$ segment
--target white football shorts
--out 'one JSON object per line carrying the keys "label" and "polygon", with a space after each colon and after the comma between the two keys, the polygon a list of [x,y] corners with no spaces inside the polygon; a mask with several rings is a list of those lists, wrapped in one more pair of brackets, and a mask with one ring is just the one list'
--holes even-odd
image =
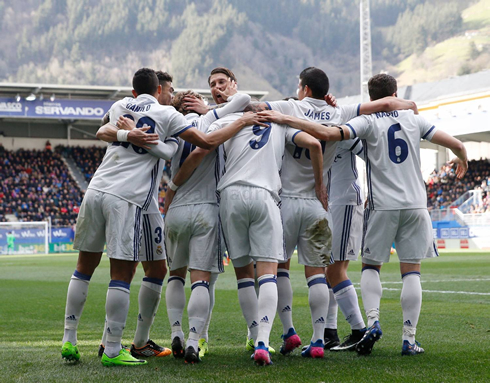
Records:
{"label": "white football shorts", "polygon": [[364,210],[362,205],[335,205],[328,207],[332,217],[332,253],[334,261],[357,261],[361,246],[363,229],[363,214]]}
{"label": "white football shorts", "polygon": [[265,189],[241,185],[232,185],[221,191],[220,216],[223,233],[229,256],[232,260],[234,267],[244,267],[253,261],[262,262],[277,262],[281,263],[285,261],[285,257],[283,237],[283,229],[281,219],[280,209],[270,193]]}
{"label": "white football shorts", "polygon": [[166,256],[164,238],[164,224],[162,216],[160,213],[147,213],[143,212],[142,217],[142,235],[141,246],[139,256],[139,261],[156,261],[165,260]]}
{"label": "white football shorts", "polygon": [[92,252],[103,252],[105,243],[107,246],[107,256],[111,258],[130,261],[139,261],[139,251],[141,243],[141,208],[127,201],[113,195],[91,189],[87,189],[78,215],[76,231],[74,242],[74,248],[81,251]]}
{"label": "white football shorts", "polygon": [[324,209],[318,199],[311,199],[283,197],[282,202],[281,210],[283,221],[287,260],[291,258],[296,247],[298,250],[298,261],[300,264],[312,267],[325,267],[332,263],[330,249],[331,247],[332,235],[329,222],[330,216]]}
{"label": "white football shorts", "polygon": [[170,207],[165,218],[165,244],[168,262],[170,270],[176,270],[186,266],[191,270],[200,270],[215,273],[223,272],[223,263],[220,243],[221,239],[219,225],[219,207],[215,204],[195,204],[193,205],[183,205],[175,207]]}
{"label": "white football shorts", "polygon": [[370,263],[371,260],[376,264],[389,262],[391,246],[394,241],[400,262],[415,263],[419,260],[438,256],[437,250],[434,246],[432,225],[430,217],[427,209],[416,209],[377,211],[366,209],[364,216],[364,230],[362,250],[363,263]]}

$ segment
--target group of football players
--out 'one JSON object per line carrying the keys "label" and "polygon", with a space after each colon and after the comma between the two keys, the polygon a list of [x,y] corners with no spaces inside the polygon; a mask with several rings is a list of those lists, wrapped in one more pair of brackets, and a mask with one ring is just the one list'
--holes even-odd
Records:
{"label": "group of football players", "polygon": [[[379,274],[383,262],[388,262],[393,241],[396,245],[402,281],[401,302],[403,314],[402,355],[415,355],[425,352],[414,339],[422,301],[420,277],[421,259],[437,256],[420,167],[420,140],[425,139],[453,150],[457,177],[462,178],[468,168],[465,146],[418,115],[415,103],[397,98],[397,80],[386,74],[375,75],[368,83],[371,102],[340,107],[329,93],[329,78],[320,68],[308,67],[300,73],[296,97],[274,102],[252,101],[249,95],[237,92],[237,79],[230,69],[219,67],[211,71],[208,81],[216,107],[209,107],[202,96],[192,91],[174,93],[171,75],[146,68],[138,70],[133,77],[133,96],[114,103],[96,137],[109,143],[106,154],[89,185],[79,213],[74,247],[79,251],[78,263],[68,288],[62,358],[78,361],[77,328],[87,296],[89,283],[106,245],[111,277],[106,299],[106,321],[99,353],[103,366],[147,364],[141,357],[172,355],[189,363],[198,363],[208,351],[208,330],[215,299],[215,284],[223,268],[222,252],[226,249],[236,273],[239,303],[248,328],[246,347],[258,365],[271,365],[269,334],[277,311],[283,327],[281,354],[286,355],[302,345],[292,321],[293,295],[289,272],[291,259],[296,248],[298,260],[305,268],[313,333],[309,344],[300,351],[304,358],[324,358],[324,350],[338,351],[351,350],[367,355],[382,335],[379,310],[382,290]],[[130,349],[120,345],[129,307],[130,285],[140,260],[145,273],[138,296],[139,311],[136,332]],[[171,330],[171,350],[153,343],[148,335],[160,302],[163,281],[167,273],[167,261],[169,274],[165,298]],[[348,263],[362,254],[361,294],[368,324],[363,320],[355,288],[347,275]],[[165,202],[165,225],[159,210],[157,195],[165,161],[171,159],[171,176]],[[186,340],[181,324],[186,301],[184,285],[189,270],[192,291],[187,305],[189,333]],[[368,192],[366,203],[358,179],[356,155],[365,160]],[[337,332],[338,306],[351,327],[351,333],[340,342]]]}

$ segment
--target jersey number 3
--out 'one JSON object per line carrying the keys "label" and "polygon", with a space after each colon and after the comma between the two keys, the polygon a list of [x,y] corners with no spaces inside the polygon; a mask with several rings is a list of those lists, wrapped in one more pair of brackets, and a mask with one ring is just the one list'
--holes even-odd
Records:
{"label": "jersey number 3", "polygon": [[249,140],[249,144],[252,149],[257,150],[265,146],[269,139],[271,130],[271,124],[269,123],[264,123],[268,125],[269,126],[265,127],[258,125],[254,125],[252,129],[253,129],[253,131],[254,135],[259,136],[255,139]]}
{"label": "jersey number 3", "polygon": [[389,128],[387,133],[388,137],[389,153],[389,157],[392,162],[396,164],[402,163],[407,159],[408,155],[408,145],[406,141],[400,138],[395,138],[395,133],[401,130],[401,127],[399,123],[393,125]]}

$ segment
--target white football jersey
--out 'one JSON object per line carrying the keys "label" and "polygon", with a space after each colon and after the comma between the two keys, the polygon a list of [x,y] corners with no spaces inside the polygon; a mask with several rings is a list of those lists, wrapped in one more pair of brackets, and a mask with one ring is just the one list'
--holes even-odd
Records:
{"label": "white football jersey", "polygon": [[362,139],[366,162],[369,208],[373,210],[393,210],[427,208],[427,201],[425,184],[422,177],[420,162],[420,144],[421,138],[430,141],[436,131],[435,127],[425,119],[409,110],[382,112],[366,116],[360,116],[350,121],[347,125],[351,130],[351,138],[358,137]]}
{"label": "white football jersey", "polygon": [[[327,125],[338,125],[343,124],[358,115],[360,104],[338,107],[332,107],[322,100],[307,97],[300,101],[291,99],[287,101],[279,101],[267,103],[270,109],[279,111],[284,114],[311,121]],[[284,196],[316,199],[314,174],[308,150],[289,144],[286,148],[286,152],[281,176]],[[324,182],[326,182],[328,175],[328,171],[333,163],[335,151],[336,142],[329,142],[321,141],[323,152],[323,160]]]}
{"label": "white football jersey", "polygon": [[[216,190],[222,169],[223,164],[220,160],[221,146],[214,151],[208,154],[185,183],[181,185],[176,193],[172,202],[172,207],[192,204],[213,203],[218,203]],[[185,116],[188,124],[205,133],[213,122],[221,117],[233,112],[242,111],[250,102],[251,97],[247,94],[237,93],[228,99],[227,103],[201,116],[195,113],[190,113]],[[179,147],[171,163],[171,173],[173,178],[176,175],[184,161],[195,148],[195,146],[180,139]]]}
{"label": "white football jersey", "polygon": [[358,179],[358,174],[356,162],[356,155],[361,155],[363,149],[361,139],[357,138],[339,142],[335,151],[335,157],[332,166],[328,171],[327,184],[327,190],[329,198],[329,205],[333,206],[338,205],[361,205],[363,202],[363,194]]}
{"label": "white football jersey", "polygon": [[[160,159],[148,153],[145,149],[135,146],[128,142],[113,142],[108,148],[101,164],[96,171],[88,187],[89,188],[114,195],[147,210],[150,206],[155,190],[158,189],[163,164]],[[183,115],[177,112],[173,107],[160,105],[152,95],[143,94],[135,98],[125,98],[113,104],[109,112],[111,124],[115,124],[119,116],[123,115],[136,120],[136,127],[151,126],[149,133],[156,132],[162,141],[168,136],[177,136],[190,127]]]}
{"label": "white football jersey", "polygon": [[[206,155],[200,164],[186,181],[179,188],[176,193],[172,202],[172,207],[192,204],[211,203],[217,203],[216,189],[219,178],[219,161],[217,161],[217,154],[219,147],[215,150]],[[179,147],[171,163],[171,176],[175,176],[186,159],[196,146],[179,139]],[[200,116],[195,113],[191,113],[185,116],[189,124],[203,132],[207,132],[211,122],[204,116]],[[209,112],[213,116],[213,112]]]}
{"label": "white football jersey", "polygon": [[[225,162],[224,167],[224,173],[219,181],[217,190],[221,191],[231,185],[246,185],[266,189],[271,193],[276,202],[280,201],[279,197],[281,186],[280,173],[286,142],[294,142],[294,137],[300,130],[273,123],[266,127],[256,125],[245,127],[222,145]],[[224,127],[241,117],[242,113],[233,113],[213,123],[210,127],[208,133]]]}

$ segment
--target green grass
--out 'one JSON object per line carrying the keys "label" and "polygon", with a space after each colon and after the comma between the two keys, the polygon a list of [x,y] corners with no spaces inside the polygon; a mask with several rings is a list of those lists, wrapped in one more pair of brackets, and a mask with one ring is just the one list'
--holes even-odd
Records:
{"label": "green grass", "polygon": [[[422,269],[423,289],[433,291],[424,293],[422,312],[419,323],[417,337],[426,351],[424,355],[409,357],[400,357],[402,316],[399,301],[401,287],[397,261],[386,265],[382,269],[382,281],[386,282],[381,307],[381,319],[384,336],[368,357],[359,357],[354,353],[327,353],[325,360],[305,360],[297,352],[289,357],[273,356],[274,365],[266,368],[255,367],[245,349],[246,326],[238,304],[234,274],[230,265],[218,281],[216,295],[217,299],[210,330],[210,354],[200,365],[188,366],[170,356],[161,360],[150,359],[149,365],[136,368],[106,368],[101,365],[97,354],[104,318],[105,295],[109,279],[108,260],[104,259],[91,281],[89,295],[79,328],[79,345],[82,358],[80,363],[73,365],[62,362],[60,352],[67,285],[76,263],[76,255],[40,256],[0,256],[0,382],[83,382],[205,381],[378,382],[404,382],[408,381],[431,382],[490,382],[490,295],[473,295],[462,293],[441,293],[437,291],[490,293],[490,254],[472,253],[443,253],[440,258],[424,262]],[[299,334],[305,344],[311,335],[307,290],[302,270],[295,264],[291,274],[294,291],[293,317]],[[138,292],[143,273],[139,267],[131,293],[131,306],[123,342],[130,344],[136,322]],[[152,338],[158,343],[169,346],[170,342],[169,326],[163,300],[152,330]],[[272,345],[279,350],[281,329],[277,316],[271,338]],[[351,264],[350,277],[355,284],[360,280],[360,261]],[[339,333],[345,335],[350,331],[343,318],[339,318]]]}

